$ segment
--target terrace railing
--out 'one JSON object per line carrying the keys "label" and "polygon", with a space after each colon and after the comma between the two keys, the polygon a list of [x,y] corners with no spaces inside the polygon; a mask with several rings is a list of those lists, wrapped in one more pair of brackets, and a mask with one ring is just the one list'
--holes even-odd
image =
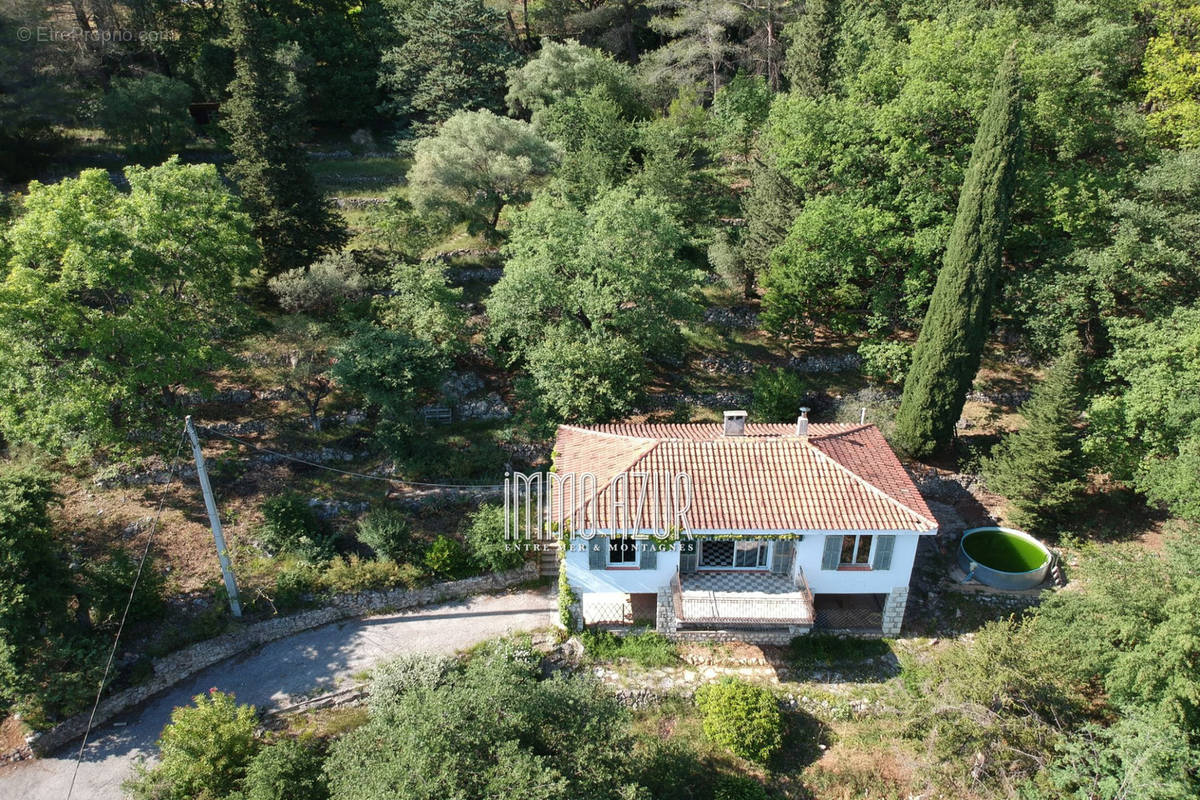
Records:
{"label": "terrace railing", "polygon": [[670,582],[675,608],[675,615],[680,624],[700,626],[736,626],[741,627],[808,626],[813,623],[814,614],[813,597],[801,572],[795,582],[796,591],[780,594],[762,594],[752,591],[727,591],[689,590],[683,584],[677,571]]}

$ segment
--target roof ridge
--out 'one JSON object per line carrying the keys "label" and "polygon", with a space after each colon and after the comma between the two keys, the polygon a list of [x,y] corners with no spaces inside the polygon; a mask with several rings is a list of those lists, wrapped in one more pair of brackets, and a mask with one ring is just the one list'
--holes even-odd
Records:
{"label": "roof ridge", "polygon": [[938,525],[936,521],[928,518],[895,498],[845,465],[810,442],[804,441],[806,446],[821,457],[827,460],[869,490],[910,515],[936,529]]}
{"label": "roof ridge", "polygon": [[567,429],[579,432],[593,435],[609,437],[618,439],[650,441],[660,441],[657,437],[647,436],[636,436],[632,435],[599,430],[592,427],[569,424],[563,424],[557,426],[561,429]]}

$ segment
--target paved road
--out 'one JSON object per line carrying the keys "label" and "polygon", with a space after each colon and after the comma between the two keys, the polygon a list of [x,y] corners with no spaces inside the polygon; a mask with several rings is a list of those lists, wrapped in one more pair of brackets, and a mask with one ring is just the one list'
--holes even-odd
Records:
{"label": "paved road", "polygon": [[[320,693],[391,654],[416,651],[451,653],[503,634],[546,626],[554,601],[546,589],[502,595],[476,597],[393,615],[344,621],[295,635],[213,666],[154,699],[94,731],[78,773],[73,797],[82,800],[121,800],[121,787],[138,755],[148,755],[173,709],[212,687],[234,692],[240,702],[252,703],[261,709],[286,705],[298,696]],[[0,771],[0,798],[19,800],[63,800],[66,796],[79,746],[78,742],[48,758],[13,765]]]}

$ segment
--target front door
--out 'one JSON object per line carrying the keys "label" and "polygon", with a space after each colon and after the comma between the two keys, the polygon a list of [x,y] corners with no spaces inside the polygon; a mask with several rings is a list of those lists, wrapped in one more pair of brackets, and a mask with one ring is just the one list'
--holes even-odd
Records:
{"label": "front door", "polygon": [[701,540],[698,544],[699,548],[698,565],[700,569],[768,569],[770,542],[759,540],[723,540]]}

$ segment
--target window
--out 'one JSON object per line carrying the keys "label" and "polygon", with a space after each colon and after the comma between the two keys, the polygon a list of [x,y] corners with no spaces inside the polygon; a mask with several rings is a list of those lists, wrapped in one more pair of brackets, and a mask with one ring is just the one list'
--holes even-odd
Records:
{"label": "window", "polygon": [[840,566],[846,566],[869,567],[873,536],[869,535],[861,535],[857,536],[843,536],[840,562]]}
{"label": "window", "polygon": [[609,564],[615,566],[636,566],[637,560],[638,544],[632,536],[624,536],[622,537],[611,537],[609,543]]}
{"label": "window", "polygon": [[759,569],[767,567],[769,543],[761,540],[705,540],[700,543],[699,567],[710,569]]}
{"label": "window", "polygon": [[759,541],[752,541],[748,542],[736,542],[735,566],[742,568],[761,568],[767,566],[767,543]]}

